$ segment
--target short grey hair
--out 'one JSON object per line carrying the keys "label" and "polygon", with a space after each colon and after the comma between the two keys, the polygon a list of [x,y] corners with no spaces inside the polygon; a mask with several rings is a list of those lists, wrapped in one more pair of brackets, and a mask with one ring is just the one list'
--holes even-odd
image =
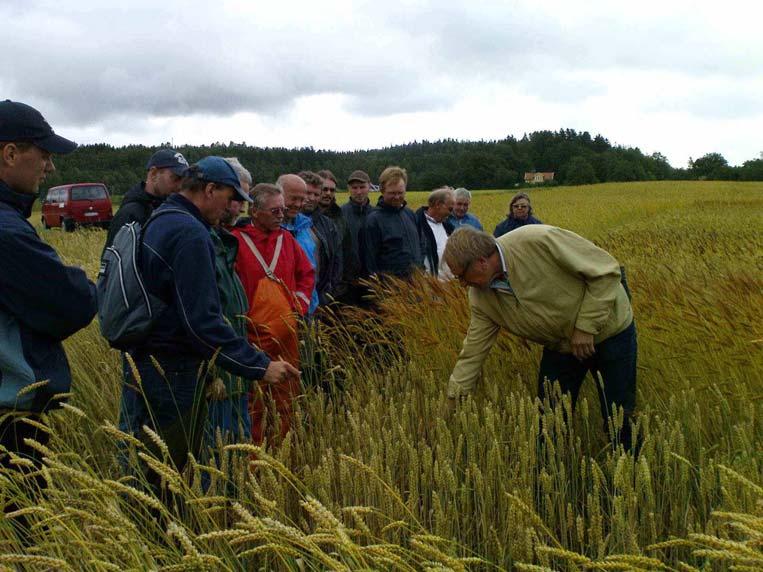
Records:
{"label": "short grey hair", "polygon": [[271,197],[283,194],[281,189],[276,185],[268,183],[259,183],[252,188],[250,195],[253,201],[251,205],[251,209],[258,210],[262,209],[266,201]]}
{"label": "short grey hair", "polygon": [[249,185],[251,185],[253,181],[252,175],[240,162],[236,157],[229,157],[223,159],[232,167],[240,181],[243,181]]}
{"label": "short grey hair", "polygon": [[444,260],[450,268],[465,271],[470,264],[479,258],[486,258],[493,254],[497,248],[496,239],[486,232],[480,231],[468,225],[464,225],[451,234],[447,241],[443,255]]}
{"label": "short grey hair", "polygon": [[456,200],[461,199],[467,199],[471,202],[472,196],[471,192],[465,188],[461,187],[454,190],[454,197]]}
{"label": "short grey hair", "polygon": [[447,198],[453,195],[453,190],[449,187],[442,187],[432,191],[428,197],[428,205],[432,207],[438,204],[446,202]]}

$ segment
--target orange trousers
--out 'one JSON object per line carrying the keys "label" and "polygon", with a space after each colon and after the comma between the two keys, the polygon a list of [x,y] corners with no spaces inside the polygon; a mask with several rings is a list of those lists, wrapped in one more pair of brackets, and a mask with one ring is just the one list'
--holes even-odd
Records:
{"label": "orange trousers", "polygon": [[[267,437],[269,443],[279,442],[283,440],[290,429],[293,410],[293,400],[302,392],[299,380],[291,377],[288,381],[272,384],[263,384],[249,394],[249,409],[251,420],[252,438],[253,444],[262,445]],[[278,432],[275,431],[276,415],[278,419]]]}

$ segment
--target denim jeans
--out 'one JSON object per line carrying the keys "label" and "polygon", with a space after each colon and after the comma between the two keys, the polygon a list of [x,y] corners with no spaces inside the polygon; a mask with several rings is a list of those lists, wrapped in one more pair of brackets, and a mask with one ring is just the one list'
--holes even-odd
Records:
{"label": "denim jeans", "polygon": [[624,423],[618,439],[628,450],[632,444],[630,421],[636,405],[637,334],[634,321],[624,331],[595,345],[595,354],[582,362],[571,354],[565,354],[544,348],[538,375],[539,395],[543,400],[546,393],[546,380],[559,383],[562,393],[569,393],[574,407],[586,374],[590,371],[596,380],[596,372],[601,374],[603,387],[597,382],[602,417],[606,420],[614,413],[613,407],[622,407],[624,411]]}
{"label": "denim jeans", "polygon": [[167,444],[172,459],[180,471],[185,466],[189,450],[198,458],[206,417],[206,401],[204,397],[205,378],[198,379],[201,360],[196,358],[156,355],[155,358],[161,367],[162,372],[156,367],[149,356],[144,354],[134,354],[133,358],[140,377],[139,384],[126,360],[123,356],[123,387],[120,411],[120,429],[141,439],[152,449],[150,440],[145,439],[141,428],[145,425],[158,433]]}

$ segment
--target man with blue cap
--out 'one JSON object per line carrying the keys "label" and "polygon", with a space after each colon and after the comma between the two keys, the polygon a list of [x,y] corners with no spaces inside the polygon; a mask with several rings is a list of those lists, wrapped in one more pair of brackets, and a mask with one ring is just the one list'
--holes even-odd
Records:
{"label": "man with blue cap", "polygon": [[[68,362],[61,342],[90,323],[96,312],[95,286],[81,269],[64,265],[53,248],[41,240],[35,229],[28,221],[41,184],[55,169],[51,155],[69,153],[77,147],[76,143],[57,135],[37,110],[23,103],[8,100],[0,102],[0,445],[9,451],[37,460],[37,452],[23,442],[26,437],[47,443],[48,433],[25,423],[23,417],[34,416],[60,406],[61,395],[69,392],[72,380]],[[5,466],[9,459],[6,453],[0,451],[0,466]]]}
{"label": "man with blue cap", "polygon": [[189,164],[181,153],[169,148],[161,148],[153,154],[146,165],[147,172],[145,181],[141,181],[126,192],[119,208],[110,224],[105,247],[111,246],[116,235],[122,226],[131,222],[138,222],[143,226],[154,210],[164,202],[169,195],[179,190],[183,175]]}
{"label": "man with blue cap", "polygon": [[161,299],[167,306],[157,319],[145,342],[141,346],[129,349],[125,367],[120,424],[121,430],[138,435],[145,424],[151,427],[165,439],[177,468],[183,470],[189,450],[198,458],[206,413],[204,393],[211,364],[246,379],[264,383],[283,383],[299,375],[299,371],[287,362],[273,360],[239,335],[223,316],[216,278],[214,245],[210,233],[233,201],[251,202],[232,166],[221,157],[208,156],[186,169],[179,192],[171,195],[155,212],[162,220],[156,224],[148,222],[144,228],[140,268],[148,291]]}

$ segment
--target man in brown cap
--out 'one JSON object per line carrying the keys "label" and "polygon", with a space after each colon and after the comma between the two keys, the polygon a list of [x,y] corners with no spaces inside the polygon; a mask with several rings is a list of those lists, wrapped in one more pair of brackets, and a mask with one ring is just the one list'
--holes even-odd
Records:
{"label": "man in brown cap", "polygon": [[346,301],[351,304],[358,305],[362,304],[365,289],[357,283],[358,279],[365,276],[365,265],[361,255],[362,250],[360,243],[362,232],[367,215],[375,209],[370,203],[368,196],[371,181],[367,173],[361,170],[355,170],[347,179],[350,200],[345,204],[341,208],[348,227],[352,249],[352,262],[349,267],[358,269],[357,276],[347,277],[351,282],[348,289]]}

